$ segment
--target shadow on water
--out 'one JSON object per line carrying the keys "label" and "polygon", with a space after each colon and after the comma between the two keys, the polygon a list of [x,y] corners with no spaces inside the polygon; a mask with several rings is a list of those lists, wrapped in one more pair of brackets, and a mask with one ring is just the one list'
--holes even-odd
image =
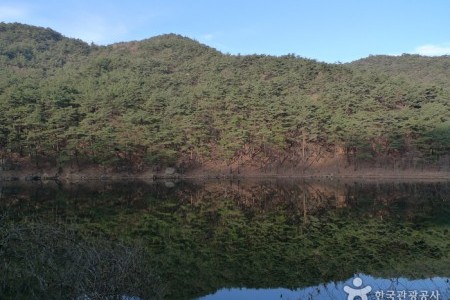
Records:
{"label": "shadow on water", "polygon": [[[57,271],[58,277],[53,277],[47,269],[76,270],[72,262],[77,255],[75,249],[85,254],[80,270],[79,284],[68,290],[67,297],[105,295],[134,295],[144,298],[191,299],[204,296],[208,299],[276,299],[286,299],[323,299],[325,291],[341,299],[343,284],[350,284],[355,274],[360,274],[367,285],[388,290],[385,278],[393,278],[412,289],[414,285],[439,289],[448,298],[448,280],[450,273],[450,186],[448,182],[424,183],[390,182],[386,183],[294,181],[267,180],[261,181],[157,182],[152,184],[137,182],[94,182],[59,186],[55,184],[9,184],[0,186],[0,209],[2,216],[0,262],[10,267],[9,271],[0,276],[0,296],[9,297],[25,285],[19,278],[32,279],[21,296],[54,293],[56,298],[62,295],[54,281],[69,284],[72,273]],[[31,246],[29,238],[7,239],[18,230],[39,236]],[[99,259],[93,253],[100,253],[99,248],[108,253],[111,261],[99,270]],[[37,244],[47,238],[57,250],[44,252]],[[107,289],[108,284],[93,283],[107,278],[117,286],[112,292]],[[57,239],[45,235],[47,229],[60,235]],[[65,232],[74,243],[61,243]],[[30,272],[29,265],[39,265],[38,273]],[[31,257],[28,264],[18,263],[24,257]],[[41,255],[27,256],[27,250]],[[119,267],[124,276],[117,275]],[[120,257],[128,257],[125,263]]]}

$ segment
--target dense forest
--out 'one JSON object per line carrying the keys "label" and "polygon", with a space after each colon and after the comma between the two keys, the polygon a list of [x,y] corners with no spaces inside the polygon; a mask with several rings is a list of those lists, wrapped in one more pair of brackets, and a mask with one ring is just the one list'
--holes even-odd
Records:
{"label": "dense forest", "polygon": [[324,169],[338,171],[363,167],[449,170],[450,145],[450,58],[407,55],[396,57],[374,56],[347,64],[328,64],[290,54],[278,57],[263,55],[233,55],[225,54],[188,38],[173,34],[158,36],[142,41],[100,46],[65,37],[53,30],[20,24],[0,23],[0,166],[2,170],[22,168],[53,168],[63,172],[68,169],[81,170],[90,166],[99,166],[112,171],[142,171],[170,166],[189,171],[198,168],[217,168],[234,172],[240,168],[266,172],[285,170],[302,171]]}

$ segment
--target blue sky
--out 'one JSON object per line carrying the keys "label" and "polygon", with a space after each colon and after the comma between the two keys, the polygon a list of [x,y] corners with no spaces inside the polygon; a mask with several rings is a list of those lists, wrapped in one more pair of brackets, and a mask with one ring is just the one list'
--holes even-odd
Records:
{"label": "blue sky", "polygon": [[153,0],[119,1],[72,0],[64,1],[0,0],[0,22],[18,22],[53,28],[64,35],[103,45],[121,41],[139,40],[166,33],[177,33],[192,38],[226,53],[283,55],[290,53],[327,62],[347,62],[374,54],[398,55],[404,53],[416,53],[424,55],[437,55],[450,54],[450,1],[444,0],[282,0],[275,1],[231,0],[173,0],[157,1]]}

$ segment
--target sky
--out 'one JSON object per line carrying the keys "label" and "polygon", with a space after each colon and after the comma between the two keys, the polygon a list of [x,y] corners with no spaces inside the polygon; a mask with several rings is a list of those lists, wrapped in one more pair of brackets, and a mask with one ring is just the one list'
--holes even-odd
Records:
{"label": "sky", "polygon": [[66,0],[0,0],[0,22],[16,22],[52,28],[66,36],[81,39],[87,42],[102,45],[125,41],[140,40],[167,33],[175,33],[195,39],[224,53],[237,54],[256,54],[281,55],[292,54],[327,62],[348,62],[372,55],[384,54],[389,55],[400,55],[404,53],[427,55],[443,55],[450,54],[450,1],[446,0],[296,0],[260,1],[248,0],[134,0],[123,1],[111,0]]}

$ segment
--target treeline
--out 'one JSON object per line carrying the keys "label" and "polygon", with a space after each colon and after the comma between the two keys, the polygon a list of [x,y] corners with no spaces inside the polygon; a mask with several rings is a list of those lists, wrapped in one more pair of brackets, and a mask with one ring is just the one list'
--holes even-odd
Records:
{"label": "treeline", "polygon": [[[249,165],[262,169],[272,166],[287,166],[304,170],[334,159],[345,161],[345,165],[370,164],[386,164],[401,160],[407,166],[447,163],[450,146],[450,121],[449,92],[442,80],[415,80],[413,76],[400,77],[395,74],[358,65],[325,64],[292,55],[277,57],[261,55],[238,56],[226,55],[190,39],[172,34],[155,37],[147,40],[103,46],[89,45],[81,41],[67,38],[52,30],[25,25],[0,23],[0,155],[2,164],[25,160],[38,166],[77,167],[100,165],[118,170],[143,170],[149,166],[177,165],[182,168],[190,168],[214,162],[230,166]],[[428,58],[414,57],[419,60]]]}
{"label": "treeline", "polygon": [[372,70],[385,73],[391,76],[395,76],[407,80],[434,85],[438,85],[448,89],[450,83],[450,79],[449,75],[450,71],[450,56],[430,57],[421,56],[416,54],[404,54],[400,56],[374,55],[353,62],[348,64],[347,65],[355,69],[365,72]]}

